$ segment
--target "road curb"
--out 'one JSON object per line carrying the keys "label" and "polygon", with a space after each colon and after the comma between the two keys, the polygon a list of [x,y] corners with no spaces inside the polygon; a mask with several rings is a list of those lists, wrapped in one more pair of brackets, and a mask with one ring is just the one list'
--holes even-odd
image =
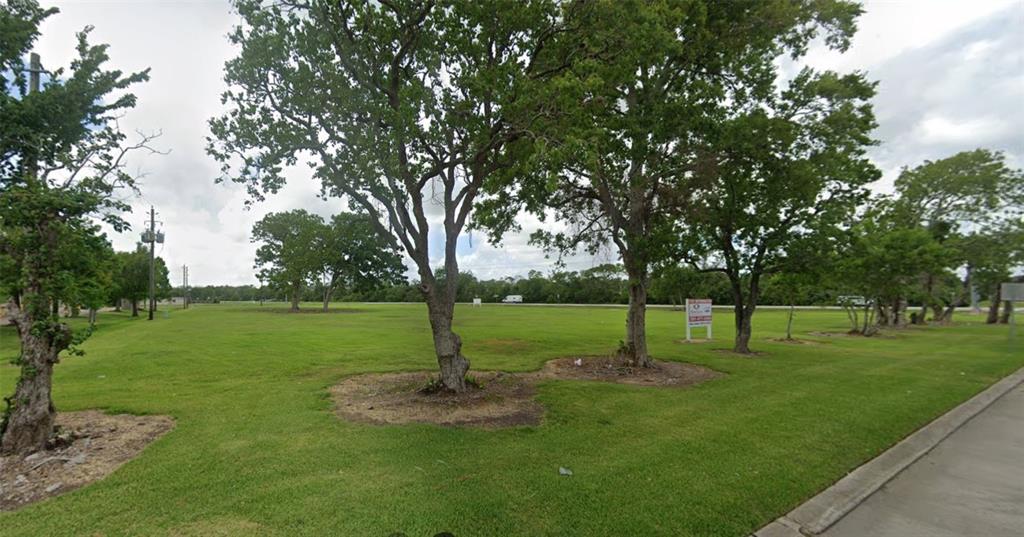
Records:
{"label": "road curb", "polygon": [[918,430],[878,456],[857,468],[823,491],[788,513],[755,532],[752,537],[801,537],[820,535],[898,474],[930,451],[939,443],[1005,394],[1024,382],[1024,368],[1021,368]]}

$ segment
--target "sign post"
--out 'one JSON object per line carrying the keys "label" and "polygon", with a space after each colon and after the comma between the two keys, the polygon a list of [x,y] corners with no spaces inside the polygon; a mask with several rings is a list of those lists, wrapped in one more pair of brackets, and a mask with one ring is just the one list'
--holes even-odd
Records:
{"label": "sign post", "polygon": [[1015,316],[1016,302],[1024,301],[1024,283],[1001,283],[1000,298],[1008,303],[1009,307],[1009,334],[1010,340],[1014,338],[1016,333]]}
{"label": "sign post", "polygon": [[712,339],[712,299],[686,299],[686,311],[687,315],[686,332],[686,337],[687,341],[691,341],[691,328],[702,326],[706,327],[706,337],[708,340]]}

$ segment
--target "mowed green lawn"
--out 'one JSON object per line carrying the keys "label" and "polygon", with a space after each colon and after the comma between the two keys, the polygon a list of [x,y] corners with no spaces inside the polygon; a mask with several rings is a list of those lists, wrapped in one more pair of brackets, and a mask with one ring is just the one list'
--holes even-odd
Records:
{"label": "mowed green lawn", "polygon": [[[731,315],[716,311],[714,344],[681,344],[683,314],[666,310],[649,311],[649,343],[656,358],[699,363],[728,374],[696,388],[677,390],[565,381],[548,381],[538,392],[548,414],[540,427],[488,431],[420,425],[379,427],[342,422],[332,414],[327,388],[344,376],[361,372],[430,369],[434,364],[424,305],[346,305],[347,313],[290,315],[251,305],[219,305],[174,311],[151,322],[118,314],[100,315],[101,327],[85,346],[86,357],[67,357],[56,367],[55,400],[59,410],[99,408],[112,412],[167,414],[177,419],[177,427],[107,479],[57,498],[0,516],[2,535],[387,535],[399,531],[411,537],[449,531],[457,535],[744,535],[782,514],[916,429],[1024,364],[1024,340],[1011,347],[1005,326],[988,326],[959,313],[959,326],[907,330],[876,338],[819,338],[821,345],[791,345],[767,340],[783,335],[785,312],[762,310],[756,314],[754,347],[765,354],[750,359],[715,350],[731,347]],[[624,309],[487,306],[458,306],[456,322],[474,369],[532,370],[553,357],[607,353],[616,347],[624,325]],[[795,326],[800,338],[812,331],[844,331],[847,321],[841,312],[800,311]],[[14,332],[5,327],[0,338],[0,356],[5,362],[18,351]],[[0,366],[0,389],[10,394],[16,375],[13,366]],[[572,477],[559,476],[560,465],[572,469]]]}

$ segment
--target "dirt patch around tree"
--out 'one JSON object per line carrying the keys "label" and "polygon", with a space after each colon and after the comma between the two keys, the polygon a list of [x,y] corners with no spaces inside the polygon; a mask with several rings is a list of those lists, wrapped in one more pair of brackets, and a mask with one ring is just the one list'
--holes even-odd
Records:
{"label": "dirt patch around tree", "polygon": [[554,379],[610,382],[651,387],[681,388],[695,385],[723,375],[708,368],[685,363],[656,361],[654,368],[636,368],[616,358],[597,357],[560,358],[547,362],[540,371],[524,373],[482,372],[471,373],[472,382],[468,391],[460,394],[432,390],[437,375],[431,372],[367,374],[348,377],[330,389],[337,416],[350,421],[381,425],[427,423],[448,426],[465,426],[489,429],[520,426],[535,426],[542,422],[544,407],[534,400],[536,382]]}
{"label": "dirt patch around tree", "polygon": [[780,343],[798,345],[808,345],[813,346],[822,345],[823,342],[812,340],[793,338],[789,339],[785,338],[780,338],[777,337],[773,338],[766,338],[770,341]]}
{"label": "dirt patch around tree", "polygon": [[808,332],[809,335],[819,337],[835,338],[838,337],[849,337],[852,335],[860,335],[858,334],[852,334],[849,332],[837,332],[817,331]]}
{"label": "dirt patch around tree", "polygon": [[732,349],[726,348],[720,348],[718,349],[713,349],[713,352],[734,357],[743,358],[749,358],[751,359],[769,355],[768,353],[763,351],[757,351],[751,350],[750,352],[746,353],[737,352]]}
{"label": "dirt patch around tree", "polygon": [[532,375],[544,379],[599,381],[635,385],[681,388],[695,385],[722,375],[708,368],[691,364],[676,362],[654,361],[654,368],[641,368],[615,357],[580,357],[558,359],[547,362],[542,370]]}
{"label": "dirt patch around tree", "polygon": [[0,511],[8,511],[73,490],[104,478],[129,460],[139,455],[144,448],[174,427],[174,420],[166,416],[107,415],[97,410],[75,412],[62,412],[57,415],[58,434],[53,447],[27,456],[11,455],[0,457]]}
{"label": "dirt patch around tree", "polygon": [[534,385],[522,376],[498,372],[482,372],[471,375],[475,380],[465,393],[436,392],[427,388],[437,377],[427,372],[370,374],[350,377],[331,388],[337,414],[347,420],[364,423],[382,424],[429,423],[450,426],[469,426],[492,428],[540,424],[544,408],[533,399],[535,392]]}

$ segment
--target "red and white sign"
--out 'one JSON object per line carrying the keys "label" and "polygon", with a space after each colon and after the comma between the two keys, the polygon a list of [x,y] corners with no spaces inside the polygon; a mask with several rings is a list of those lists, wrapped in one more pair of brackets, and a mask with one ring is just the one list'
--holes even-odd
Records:
{"label": "red and white sign", "polygon": [[687,319],[689,326],[707,326],[711,324],[712,320],[712,299],[687,299],[686,303]]}
{"label": "red and white sign", "polygon": [[712,299],[686,299],[686,306],[687,321],[686,328],[686,340],[690,342],[692,338],[691,327],[706,327],[707,341],[712,339]]}

